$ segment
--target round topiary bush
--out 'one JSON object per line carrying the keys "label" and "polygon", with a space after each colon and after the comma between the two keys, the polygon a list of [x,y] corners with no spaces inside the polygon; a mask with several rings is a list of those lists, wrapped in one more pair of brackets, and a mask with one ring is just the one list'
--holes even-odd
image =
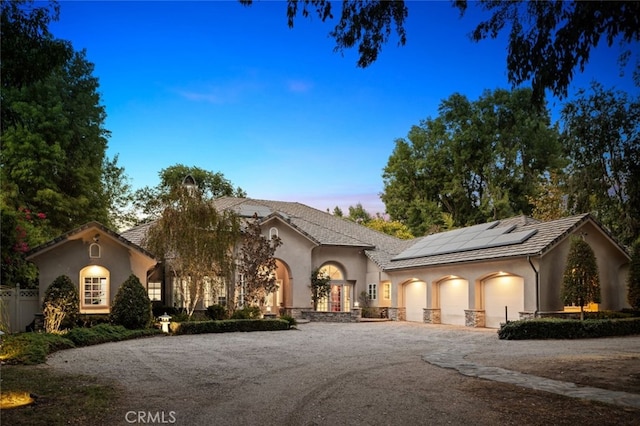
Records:
{"label": "round topiary bush", "polygon": [[78,292],[75,285],[67,275],[61,275],[54,280],[45,291],[43,306],[43,311],[45,323],[45,330],[48,332],[57,332],[62,324],[73,324],[78,313],[79,309],[79,299]]}
{"label": "round topiary bush", "polygon": [[114,299],[110,317],[112,323],[116,325],[121,325],[129,329],[143,329],[150,326],[153,319],[151,302],[145,289],[136,276],[132,274],[120,287]]}

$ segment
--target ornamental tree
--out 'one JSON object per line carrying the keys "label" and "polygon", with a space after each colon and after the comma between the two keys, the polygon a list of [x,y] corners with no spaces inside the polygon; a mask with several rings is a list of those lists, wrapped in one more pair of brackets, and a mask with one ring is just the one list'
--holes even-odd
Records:
{"label": "ornamental tree", "polygon": [[327,274],[320,271],[320,268],[317,268],[312,271],[310,279],[311,279],[310,290],[311,288],[311,296],[313,303],[313,309],[317,310],[318,302],[329,295],[331,289],[330,282],[330,278]]}
{"label": "ornamental tree", "polygon": [[628,301],[634,310],[640,310],[640,238],[633,243],[631,253],[631,259],[628,280]]}
{"label": "ornamental tree", "polygon": [[600,303],[600,287],[598,269],[594,252],[590,245],[582,238],[573,236],[571,241],[571,245],[568,256],[563,278],[561,294],[565,306],[573,304],[580,307],[580,319],[584,320],[584,306],[590,303]]}
{"label": "ornamental tree", "polygon": [[78,292],[75,285],[67,275],[61,275],[54,280],[48,287],[45,292],[43,306],[43,310],[45,327],[45,331],[49,333],[55,333],[59,331],[61,325],[64,320],[73,321],[79,310],[79,299]]}
{"label": "ornamental tree", "polygon": [[[157,256],[165,259],[169,270],[174,279],[174,289],[189,317],[203,298],[205,286],[216,280],[225,280],[232,276],[234,268],[233,250],[240,237],[240,226],[238,216],[230,211],[218,212],[209,198],[196,188],[188,188],[182,185],[176,185],[172,190],[160,217],[150,228],[149,233],[144,243],[149,250]],[[215,290],[217,286],[211,286]]]}
{"label": "ornamental tree", "polygon": [[248,221],[242,235],[238,272],[243,275],[244,281],[238,285],[244,286],[242,293],[243,297],[242,304],[246,305],[263,306],[268,295],[278,290],[278,286],[276,282],[276,260],[274,256],[276,249],[283,243],[277,235],[273,235],[269,240],[262,235],[262,230],[258,216],[254,214],[253,219]]}
{"label": "ornamental tree", "polygon": [[153,318],[151,302],[145,289],[136,275],[131,274],[125,282],[119,288],[114,299],[110,318],[111,322],[117,325],[121,325],[129,329],[143,329],[149,327]]}

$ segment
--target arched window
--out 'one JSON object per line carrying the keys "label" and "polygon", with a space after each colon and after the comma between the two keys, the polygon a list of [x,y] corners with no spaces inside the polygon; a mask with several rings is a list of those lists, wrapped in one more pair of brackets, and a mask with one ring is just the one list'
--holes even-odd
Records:
{"label": "arched window", "polygon": [[92,258],[100,258],[101,256],[101,248],[99,244],[97,243],[92,243],[89,247],[89,257]]}
{"label": "arched window", "polygon": [[333,263],[327,263],[320,268],[319,273],[324,274],[330,278],[330,283],[331,289],[328,296],[318,301],[318,311],[341,312],[346,311],[350,311],[351,307],[351,296],[352,286],[345,281],[345,275],[341,267]]}
{"label": "arched window", "polygon": [[104,267],[96,265],[92,265],[84,268],[80,272],[80,309],[81,313],[109,313],[109,297],[110,275],[109,271]]}
{"label": "arched window", "polygon": [[279,237],[278,230],[277,228],[273,227],[269,229],[269,240],[271,240],[275,235],[275,237]]}

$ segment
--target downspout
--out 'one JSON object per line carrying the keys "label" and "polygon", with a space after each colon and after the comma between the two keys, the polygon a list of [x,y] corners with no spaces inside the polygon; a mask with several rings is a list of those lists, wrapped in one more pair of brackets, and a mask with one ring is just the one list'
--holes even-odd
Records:
{"label": "downspout", "polygon": [[539,273],[534,266],[531,260],[530,256],[526,256],[529,263],[535,274],[536,299],[536,308],[534,314],[534,318],[538,317],[540,299],[539,294]]}

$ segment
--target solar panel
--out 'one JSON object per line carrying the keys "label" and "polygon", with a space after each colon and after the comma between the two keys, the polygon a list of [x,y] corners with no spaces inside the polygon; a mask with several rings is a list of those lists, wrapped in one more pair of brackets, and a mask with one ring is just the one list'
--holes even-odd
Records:
{"label": "solar panel", "polygon": [[399,260],[425,257],[442,254],[447,254],[465,251],[517,244],[521,244],[537,232],[536,230],[514,232],[510,232],[515,229],[515,225],[504,227],[495,227],[500,221],[495,221],[486,224],[476,225],[466,228],[441,233],[428,236],[422,239],[415,244],[394,257],[392,260]]}

